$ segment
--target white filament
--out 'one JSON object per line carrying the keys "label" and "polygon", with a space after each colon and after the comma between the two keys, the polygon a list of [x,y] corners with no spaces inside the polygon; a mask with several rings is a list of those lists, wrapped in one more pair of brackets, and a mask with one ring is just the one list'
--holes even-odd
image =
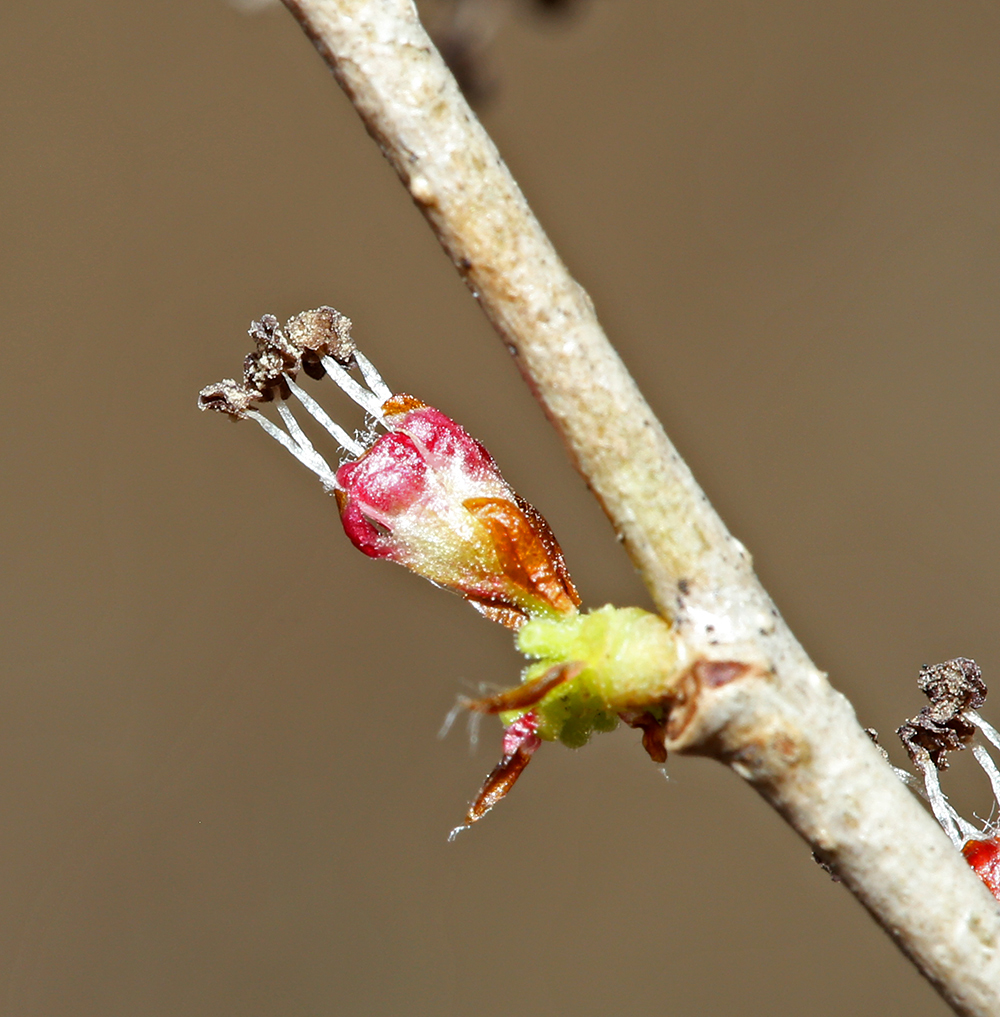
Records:
{"label": "white filament", "polygon": [[979,728],[983,734],[996,748],[1000,749],[1000,732],[985,720],[974,710],[968,710],[964,712],[963,716]]}
{"label": "white filament", "polygon": [[993,791],[995,800],[1000,804],[1000,772],[992,758],[983,746],[975,745],[972,750],[976,759],[989,778]]}
{"label": "white filament", "polygon": [[288,432],[292,438],[306,454],[312,457],[320,457],[299,425],[293,414],[284,401],[280,401],[276,404],[277,412],[284,422]]}
{"label": "white filament", "polygon": [[[308,468],[318,476],[327,492],[339,488],[335,472],[312,444],[285,401],[279,399],[276,403],[277,412],[285,425],[287,433],[258,411],[250,410],[245,414],[255,421]],[[344,368],[329,356],[321,357],[322,365],[335,383],[376,422],[384,424],[381,406],[393,394],[369,360],[355,350],[355,359],[369,388],[364,387],[352,378]],[[359,458],[378,436],[373,432],[359,437],[352,437],[330,417],[314,398],[301,388],[288,374],[284,374],[283,379],[300,404],[338,443],[344,450]]]}
{"label": "white filament", "polygon": [[[292,438],[309,458],[313,464],[312,469],[320,477],[328,491],[337,486],[334,472],[319,453],[315,449],[303,431],[286,403],[282,401],[277,404],[277,411],[284,421]],[[334,478],[331,483],[330,477]]]}
{"label": "white filament", "polygon": [[446,738],[459,714],[466,708],[466,697],[460,696],[454,705],[449,711],[438,733],[438,738],[442,740]]}
{"label": "white filament", "polygon": [[383,418],[381,407],[385,399],[379,399],[377,395],[362,386],[351,377],[345,369],[332,358],[327,355],[320,359],[323,366],[332,379],[348,396],[368,413],[381,422]]}
{"label": "white filament", "polygon": [[310,415],[346,450],[356,456],[360,456],[365,451],[365,447],[350,436],[346,431],[333,421],[323,408],[306,392],[285,374],[285,379],[291,391]]}
{"label": "white filament", "polygon": [[898,779],[922,797],[926,799],[926,794],[915,776],[907,771],[890,763],[891,767]]}
{"label": "white filament", "polygon": [[935,816],[947,835],[959,850],[968,839],[982,839],[982,833],[974,826],[961,817],[949,803],[940,786],[938,771],[928,753],[923,758],[915,761],[923,776],[928,801]]}
{"label": "white filament", "polygon": [[474,701],[465,696],[459,696],[455,704],[448,713],[438,733],[438,738],[443,739],[447,736],[453,726],[456,719],[463,710],[468,710],[467,731],[470,755],[474,754],[477,748],[481,723],[484,714],[476,710],[474,706]]}
{"label": "white filament", "polygon": [[355,350],[354,357],[369,388],[380,401],[380,405],[390,398],[393,394],[371,362],[359,351]]}
{"label": "white filament", "polygon": [[[294,438],[279,428],[266,417],[254,410],[248,410],[246,415],[257,422],[266,432],[281,444],[308,468],[318,476],[327,490],[334,490],[337,486],[335,475],[329,466],[307,441],[308,448],[299,445]],[[279,413],[285,405],[279,403]],[[296,423],[296,429],[301,433]]]}

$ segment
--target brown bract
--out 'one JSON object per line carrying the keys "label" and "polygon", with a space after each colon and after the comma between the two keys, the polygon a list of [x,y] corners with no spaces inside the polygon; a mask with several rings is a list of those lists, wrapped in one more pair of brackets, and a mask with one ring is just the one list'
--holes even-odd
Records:
{"label": "brown bract", "polygon": [[658,716],[650,711],[636,711],[622,711],[618,714],[624,722],[631,727],[642,730],[642,746],[654,763],[662,764],[667,761],[668,755],[666,746],[667,728],[667,719],[663,716]]}
{"label": "brown bract", "polygon": [[477,699],[463,698],[460,703],[470,711],[488,714],[497,714],[511,711],[528,709],[538,704],[551,691],[560,685],[577,677],[584,668],[585,664],[578,662],[565,664],[556,664],[541,675],[492,696]]}
{"label": "brown bract", "polygon": [[[515,501],[496,498],[472,498],[463,502],[464,507],[489,531],[504,575],[510,582],[542,601],[556,613],[565,614],[574,612],[580,604],[580,598],[570,576],[560,547],[546,520],[530,503],[515,494]],[[464,594],[473,606],[489,619],[516,630],[529,619],[522,605],[499,593],[487,599],[481,595]]]}
{"label": "brown bract", "polygon": [[467,811],[464,821],[466,826],[479,820],[507,795],[531,759],[531,752],[519,747],[512,754],[504,756],[487,777],[476,798]]}

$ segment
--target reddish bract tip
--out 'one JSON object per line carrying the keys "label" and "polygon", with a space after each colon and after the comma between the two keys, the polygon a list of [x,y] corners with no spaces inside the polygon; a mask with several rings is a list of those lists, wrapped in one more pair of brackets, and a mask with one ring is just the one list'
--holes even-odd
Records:
{"label": "reddish bract tip", "polygon": [[962,848],[962,853],[966,860],[994,896],[1000,901],[1000,838],[995,837],[985,840],[968,840]]}
{"label": "reddish bract tip", "polygon": [[381,407],[388,432],[356,461],[342,465],[336,474],[337,497],[345,532],[359,550],[373,558],[388,558],[463,596],[484,615],[514,629],[536,614],[574,613],[580,601],[556,541],[543,517],[509,487],[487,450],[449,417],[411,396],[400,394],[388,399]]}
{"label": "reddish bract tip", "polygon": [[533,754],[542,743],[537,734],[538,719],[535,713],[531,712],[523,715],[506,728],[503,743],[503,755],[500,761],[487,777],[475,799],[468,809],[463,824],[450,832],[449,840],[454,840],[458,833],[480,819],[507,795],[529,762]]}

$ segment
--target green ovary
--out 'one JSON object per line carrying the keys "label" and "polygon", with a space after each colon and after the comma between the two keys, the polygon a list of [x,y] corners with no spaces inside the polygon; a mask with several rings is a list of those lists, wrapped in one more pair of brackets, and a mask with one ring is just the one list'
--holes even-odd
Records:
{"label": "green ovary", "polygon": [[[538,735],[546,740],[560,740],[571,748],[585,745],[594,731],[610,731],[616,727],[620,710],[655,708],[672,689],[681,670],[676,637],[670,625],[660,617],[637,608],[616,608],[609,605],[586,614],[555,618],[536,618],[525,624],[517,634],[517,646],[526,656],[537,659],[524,670],[522,682],[538,677],[557,664],[581,663],[585,667],[575,678],[558,686],[533,708],[539,717]],[[525,710],[500,715],[506,726]]]}

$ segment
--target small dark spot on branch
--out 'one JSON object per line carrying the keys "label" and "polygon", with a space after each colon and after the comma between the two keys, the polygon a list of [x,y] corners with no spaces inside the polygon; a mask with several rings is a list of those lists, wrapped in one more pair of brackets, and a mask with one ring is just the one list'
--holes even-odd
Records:
{"label": "small dark spot on branch", "polygon": [[814,861],[827,872],[833,882],[841,882],[841,878],[837,873],[832,861],[823,858],[818,851],[813,851],[812,856]]}

